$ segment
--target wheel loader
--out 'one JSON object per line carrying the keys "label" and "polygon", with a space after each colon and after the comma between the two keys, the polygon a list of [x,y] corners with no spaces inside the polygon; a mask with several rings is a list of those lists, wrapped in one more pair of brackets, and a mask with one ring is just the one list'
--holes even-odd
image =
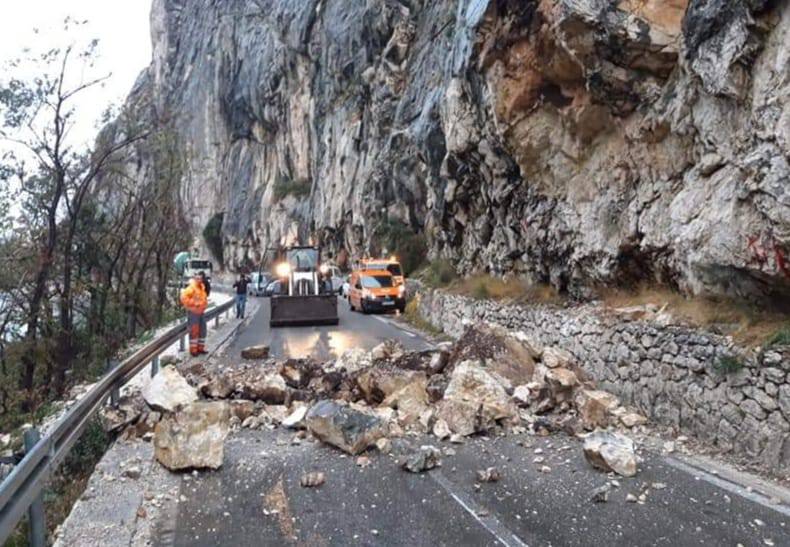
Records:
{"label": "wheel loader", "polygon": [[333,292],[328,267],[322,264],[320,248],[315,246],[291,246],[279,250],[279,259],[275,267],[275,275],[281,281],[279,294],[270,297],[270,327],[321,325],[337,325],[339,321],[336,296]]}

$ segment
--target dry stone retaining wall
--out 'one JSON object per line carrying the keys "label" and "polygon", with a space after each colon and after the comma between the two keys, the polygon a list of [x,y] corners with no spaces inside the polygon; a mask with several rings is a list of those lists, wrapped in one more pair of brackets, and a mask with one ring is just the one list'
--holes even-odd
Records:
{"label": "dry stone retaining wall", "polygon": [[[665,326],[645,321],[633,321],[587,305],[568,308],[508,305],[421,288],[418,292],[420,312],[425,319],[451,336],[458,337],[466,324],[482,321],[498,324],[512,330],[521,330],[545,345],[555,345],[571,351],[602,388],[619,395],[624,403],[633,405],[657,423],[675,427],[726,451],[747,457],[778,472],[790,470],[790,351],[778,349],[759,352],[738,347],[725,337],[681,326]],[[730,373],[720,370],[721,358],[733,357],[744,366]]]}

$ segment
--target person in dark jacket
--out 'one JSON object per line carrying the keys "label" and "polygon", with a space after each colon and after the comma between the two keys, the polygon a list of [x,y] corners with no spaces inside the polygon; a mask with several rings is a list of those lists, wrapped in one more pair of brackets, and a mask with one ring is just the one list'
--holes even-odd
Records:
{"label": "person in dark jacket", "polygon": [[206,295],[207,297],[210,295],[211,291],[211,285],[209,280],[205,272],[200,272],[200,276],[201,276]]}
{"label": "person in dark jacket", "polygon": [[236,297],[236,319],[243,319],[245,315],[246,304],[248,285],[251,281],[244,274],[240,274],[238,280],[232,285],[236,292],[235,299]]}

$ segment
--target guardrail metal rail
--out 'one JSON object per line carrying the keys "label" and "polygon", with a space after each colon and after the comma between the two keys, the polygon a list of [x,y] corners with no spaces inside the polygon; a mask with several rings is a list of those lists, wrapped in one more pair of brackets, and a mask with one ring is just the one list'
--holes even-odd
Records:
{"label": "guardrail metal rail", "polygon": [[[25,431],[25,456],[0,485],[0,545],[4,544],[27,512],[30,526],[30,544],[34,547],[46,546],[46,528],[42,495],[48,480],[67,455],[84,430],[90,420],[109,399],[111,405],[117,405],[121,388],[147,365],[151,364],[151,376],[159,371],[159,355],[179,340],[181,352],[186,349],[185,338],[188,334],[187,322],[183,322],[172,328],[119,363],[111,362],[108,373],[71,408],[60,419],[45,436],[40,438],[35,430]],[[227,302],[208,310],[205,314],[207,322],[213,318],[217,327],[221,315],[234,308],[234,298]]]}

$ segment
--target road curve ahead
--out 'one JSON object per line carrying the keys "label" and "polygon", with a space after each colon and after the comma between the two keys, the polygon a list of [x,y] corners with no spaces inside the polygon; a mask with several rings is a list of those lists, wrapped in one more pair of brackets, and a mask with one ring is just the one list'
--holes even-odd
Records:
{"label": "road curve ahead", "polygon": [[230,359],[238,358],[242,349],[253,345],[264,344],[270,347],[271,355],[276,358],[289,358],[311,357],[321,360],[329,359],[337,357],[349,348],[371,349],[383,341],[389,339],[399,340],[405,348],[412,350],[426,349],[430,346],[423,338],[393,320],[391,316],[383,315],[368,315],[350,311],[346,300],[338,299],[339,322],[337,326],[290,327],[269,328],[270,307],[267,299],[261,298],[259,308],[248,324],[240,330],[236,338],[223,352]]}

